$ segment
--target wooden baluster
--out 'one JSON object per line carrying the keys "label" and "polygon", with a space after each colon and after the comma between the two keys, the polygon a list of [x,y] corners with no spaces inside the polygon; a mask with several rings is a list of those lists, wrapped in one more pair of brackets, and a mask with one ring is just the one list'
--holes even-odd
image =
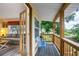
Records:
{"label": "wooden baluster", "polygon": [[64,41],[64,54],[66,57],[67,53],[67,45]]}
{"label": "wooden baluster", "polygon": [[64,49],[66,50],[64,51],[66,56],[67,56],[67,44],[65,43]]}
{"label": "wooden baluster", "polygon": [[64,54],[66,57],[66,43],[64,43]]}
{"label": "wooden baluster", "polygon": [[74,51],[72,46],[72,57],[73,55],[73,51]]}
{"label": "wooden baluster", "polygon": [[67,48],[67,56],[69,56],[69,45],[67,44],[68,45]]}
{"label": "wooden baluster", "polygon": [[68,44],[66,42],[67,46],[67,57],[68,55]]}
{"label": "wooden baluster", "polygon": [[70,57],[70,44],[68,47],[69,51],[68,49],[69,55]]}
{"label": "wooden baluster", "polygon": [[76,56],[76,49],[74,47],[73,51],[73,55]]}
{"label": "wooden baluster", "polygon": [[70,56],[70,46],[68,44],[68,56]]}
{"label": "wooden baluster", "polygon": [[72,56],[72,46],[70,46],[70,56]]}
{"label": "wooden baluster", "polygon": [[77,48],[75,51],[75,56],[77,56]]}

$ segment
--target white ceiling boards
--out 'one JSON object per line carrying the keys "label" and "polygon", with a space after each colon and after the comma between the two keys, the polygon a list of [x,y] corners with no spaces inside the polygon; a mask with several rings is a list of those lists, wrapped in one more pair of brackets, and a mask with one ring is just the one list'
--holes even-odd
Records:
{"label": "white ceiling boards", "polygon": [[24,6],[25,7],[23,3],[0,3],[0,17],[9,18],[19,18],[19,16],[20,12],[24,10]]}
{"label": "white ceiling boards", "polygon": [[[60,8],[63,3],[31,3],[31,4],[33,8],[34,9],[35,9],[41,19],[42,20],[49,21],[53,21],[53,19],[59,10]],[[0,3],[0,17],[9,18],[19,18],[19,13],[25,9],[24,3]],[[78,7],[79,9],[79,4],[75,3],[73,3],[69,5],[65,11],[65,16],[69,14],[73,11],[77,9]]]}
{"label": "white ceiling boards", "polygon": [[61,7],[62,3],[32,3],[33,8],[35,8],[35,9],[39,15],[43,20],[52,21],[60,7]]}

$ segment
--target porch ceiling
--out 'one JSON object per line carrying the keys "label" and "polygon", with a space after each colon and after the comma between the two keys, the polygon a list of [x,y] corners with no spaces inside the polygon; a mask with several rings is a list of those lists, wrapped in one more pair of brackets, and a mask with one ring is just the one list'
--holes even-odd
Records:
{"label": "porch ceiling", "polygon": [[60,8],[62,4],[63,3],[32,3],[33,8],[34,8],[41,18],[43,20],[48,21],[52,21],[56,14]]}

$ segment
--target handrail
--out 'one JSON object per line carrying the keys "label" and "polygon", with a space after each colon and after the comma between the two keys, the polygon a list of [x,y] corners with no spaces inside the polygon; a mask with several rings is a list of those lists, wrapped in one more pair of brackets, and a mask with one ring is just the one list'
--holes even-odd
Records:
{"label": "handrail", "polygon": [[[64,46],[62,48],[66,49],[65,48],[68,48],[66,52],[68,51],[68,54],[70,55],[72,53],[72,56],[75,53],[75,55],[79,55],[79,43],[73,41],[65,38],[62,38],[59,35],[53,34],[54,36],[57,37],[58,39],[61,39],[59,41],[63,41],[64,45],[66,44],[67,46]],[[60,45],[62,45],[61,42],[60,42]],[[64,53],[65,53],[65,50],[64,50]],[[75,49],[75,51],[73,49]],[[73,50],[71,51],[71,50]],[[55,38],[54,38],[55,39]],[[57,44],[56,44],[57,45]],[[68,47],[69,46],[69,47]],[[60,48],[61,49],[61,48]],[[69,51],[68,50],[69,50]],[[61,53],[61,52],[60,52]]]}
{"label": "handrail", "polygon": [[[73,41],[66,38],[62,38],[58,35],[53,33],[54,34],[41,34],[44,35],[52,35],[54,38],[54,42],[56,46],[57,46],[60,53],[62,52],[60,50],[62,49],[60,48],[62,44],[61,42],[62,40],[64,44],[63,45],[65,46],[61,47],[64,49],[64,54],[65,52],[64,56],[65,54],[68,55],[74,55],[72,54],[77,55],[79,55],[79,43]],[[66,48],[66,52],[65,50]],[[75,50],[74,51],[74,49],[75,49]],[[72,51],[71,52],[71,50],[72,50]]]}
{"label": "handrail", "polygon": [[54,35],[52,34],[48,34],[44,33],[41,35]]}
{"label": "handrail", "polygon": [[62,38],[65,42],[69,44],[78,49],[79,49],[79,43],[73,41],[65,38]]}
{"label": "handrail", "polygon": [[79,43],[73,41],[66,38],[61,38],[59,35],[55,34],[42,34],[45,35],[54,35],[59,38],[66,42],[67,43],[74,46],[75,47],[79,48]]}
{"label": "handrail", "polygon": [[79,43],[73,41],[66,38],[62,38],[58,35],[54,34],[52,34],[59,38],[63,40],[65,42],[69,44],[75,46],[73,47],[79,48]]}
{"label": "handrail", "polygon": [[44,41],[48,42],[52,42],[52,34],[42,34],[42,37]]}

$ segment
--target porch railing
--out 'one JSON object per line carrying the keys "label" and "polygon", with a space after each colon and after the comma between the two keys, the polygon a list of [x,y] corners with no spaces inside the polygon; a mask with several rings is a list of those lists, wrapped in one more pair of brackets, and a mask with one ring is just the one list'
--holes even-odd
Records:
{"label": "porch railing", "polygon": [[[60,54],[63,53],[62,55],[67,56],[79,56],[79,43],[75,42],[65,38],[61,38],[61,37],[55,34],[42,34],[42,36],[44,40],[44,41],[49,42],[54,42],[54,43],[58,49],[60,53]],[[62,41],[64,42],[61,42]],[[62,51],[61,50],[62,48]]]}
{"label": "porch railing", "polygon": [[46,42],[52,42],[52,34],[42,34],[43,40]]}
{"label": "porch railing", "polygon": [[[79,56],[79,43],[77,43],[68,39],[64,38],[60,38],[60,36],[58,36],[55,34],[53,34],[53,36],[54,42],[58,49],[61,54],[62,52],[64,56]],[[64,49],[61,51],[62,47]],[[62,44],[64,46],[61,47]],[[63,41],[63,43],[60,42]]]}

